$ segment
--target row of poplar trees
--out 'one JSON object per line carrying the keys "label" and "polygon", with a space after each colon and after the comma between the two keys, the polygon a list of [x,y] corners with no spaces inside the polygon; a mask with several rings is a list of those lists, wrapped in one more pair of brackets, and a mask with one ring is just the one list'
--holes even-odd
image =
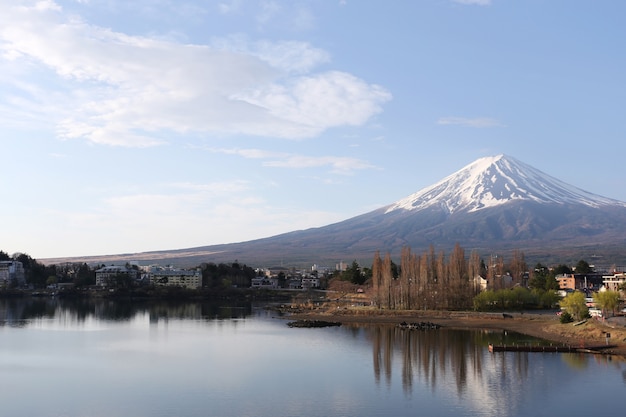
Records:
{"label": "row of poplar trees", "polygon": [[[480,291],[480,284],[474,279],[480,275],[497,281],[496,277],[505,275],[503,258],[498,258],[487,266],[477,253],[473,251],[467,260],[464,249],[457,243],[450,255],[446,257],[443,251],[436,253],[433,245],[422,255],[414,254],[408,246],[402,249],[398,276],[394,277],[391,257],[388,253],[383,259],[377,251],[372,265],[372,282],[375,302],[380,308],[402,310],[454,310],[471,308],[473,299]],[[513,276],[519,276],[527,270],[523,255],[516,251],[508,267],[508,272]]]}

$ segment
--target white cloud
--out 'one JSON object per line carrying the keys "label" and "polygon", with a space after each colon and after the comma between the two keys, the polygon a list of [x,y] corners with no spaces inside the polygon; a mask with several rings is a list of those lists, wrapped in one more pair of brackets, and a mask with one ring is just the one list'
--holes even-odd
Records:
{"label": "white cloud", "polygon": [[485,6],[490,5],[492,1],[490,0],[452,0],[456,3],[467,5],[476,5]]}
{"label": "white cloud", "polygon": [[437,120],[437,124],[442,125],[457,125],[475,128],[482,128],[501,127],[505,126],[497,120],[490,118],[476,118],[454,117],[443,117]]}
{"label": "white cloud", "polygon": [[260,7],[261,5],[261,12],[257,15],[257,20],[259,24],[264,25],[274,18],[281,10],[281,6],[275,1],[270,1],[266,0],[261,2]]}
{"label": "white cloud", "polygon": [[364,161],[355,158],[326,156],[322,157],[312,157],[293,155],[283,159],[264,162],[263,165],[271,167],[292,168],[313,168],[327,166],[331,166],[331,172],[341,174],[351,174],[354,170],[371,169],[375,168],[374,166]]}
{"label": "white cloud", "polygon": [[218,153],[230,155],[237,155],[249,159],[257,159],[278,158],[290,156],[288,153],[281,152],[269,151],[258,149],[251,149],[229,148],[205,148],[203,149],[213,153]]}
{"label": "white cloud", "polygon": [[222,2],[218,4],[218,10],[223,14],[230,14],[235,13],[239,11],[241,6],[241,0],[231,0],[227,2]]}
{"label": "white cloud", "polygon": [[[313,73],[315,66],[330,61],[328,53],[303,42],[248,42],[244,39],[216,41],[210,45],[192,45],[152,38],[128,35],[88,24],[76,16],[66,16],[55,2],[48,0],[36,3],[31,2],[31,7],[0,4],[0,55],[23,67],[18,82],[37,84],[38,89],[56,89],[57,119],[57,130],[60,137],[68,139],[85,139],[98,144],[140,147],[159,145],[167,133],[202,133],[241,134],[287,138],[312,137],[334,126],[363,124],[382,110],[382,104],[391,99],[391,95],[382,87],[370,84],[351,74],[335,71]],[[268,13],[278,7],[277,3],[265,2]],[[48,71],[45,83],[33,75]],[[28,111],[27,102],[20,110]],[[0,101],[0,107],[10,107]]]}
{"label": "white cloud", "polygon": [[357,158],[330,156],[308,156],[298,155],[281,152],[274,152],[255,149],[240,149],[236,148],[228,149],[208,148],[204,150],[216,153],[235,155],[251,159],[264,159],[262,165],[268,167],[282,168],[301,169],[329,167],[332,173],[346,175],[358,170],[369,169],[376,169],[376,167],[367,162]]}
{"label": "white cloud", "polygon": [[[291,79],[288,84],[270,84],[233,96],[243,101],[266,109],[269,114],[294,123],[293,127],[301,131],[302,136],[313,136],[328,128],[343,125],[360,125],[366,122],[372,115],[382,111],[381,104],[391,99],[391,95],[383,88],[375,85],[368,85],[363,81],[347,73],[335,71],[309,76],[305,76]],[[294,130],[291,135],[298,135]]]}

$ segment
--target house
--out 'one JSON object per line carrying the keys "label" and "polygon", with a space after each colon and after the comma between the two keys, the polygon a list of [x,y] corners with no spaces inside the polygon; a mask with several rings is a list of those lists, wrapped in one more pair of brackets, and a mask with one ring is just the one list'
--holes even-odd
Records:
{"label": "house", "polygon": [[21,262],[13,260],[8,261],[0,261],[0,286],[9,286],[7,285],[23,286],[26,284],[25,277],[25,271]]}
{"label": "house", "polygon": [[278,278],[258,277],[251,279],[251,288],[259,288],[274,289],[278,288]]}
{"label": "house", "polygon": [[502,289],[512,288],[514,285],[513,278],[508,274],[503,275],[497,275],[493,277],[488,277],[486,278],[480,275],[474,276],[474,283],[475,287],[481,291],[491,290],[496,291]]}
{"label": "house", "polygon": [[301,279],[301,286],[303,289],[318,288],[320,287],[320,279],[316,277],[312,276],[306,276]]}
{"label": "house", "polygon": [[126,266],[118,266],[112,265],[110,266],[105,266],[95,271],[96,283],[97,286],[104,287],[113,286],[113,281],[120,277],[127,277],[134,282],[138,276],[138,272],[136,269],[130,268]]}
{"label": "house", "polygon": [[476,275],[474,278],[474,284],[475,288],[479,290],[481,292],[486,291],[488,288],[488,282],[486,278],[480,275]]}
{"label": "house", "polygon": [[290,289],[294,290],[297,289],[302,289],[302,282],[300,278],[291,278],[287,280],[287,288]]}

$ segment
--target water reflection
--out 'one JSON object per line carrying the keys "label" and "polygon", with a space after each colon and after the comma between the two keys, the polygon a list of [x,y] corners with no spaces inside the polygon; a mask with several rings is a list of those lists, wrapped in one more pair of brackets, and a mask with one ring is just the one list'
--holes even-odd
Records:
{"label": "water reflection", "polygon": [[173,415],[196,417],[211,415],[229,416],[290,417],[295,415],[361,417],[433,415],[449,417],[464,416],[478,417],[495,416],[522,417],[549,415],[593,415],[598,403],[587,400],[601,393],[604,414],[617,413],[623,408],[621,393],[626,385],[626,365],[615,358],[587,355],[519,353],[488,353],[487,343],[535,343],[534,339],[504,332],[459,331],[450,329],[407,331],[388,325],[353,325],[316,329],[292,329],[261,305],[193,302],[27,299],[0,301],[0,368],[5,382],[0,391],[3,415],[26,417],[35,415],[124,417],[128,415],[166,417]]}
{"label": "water reflection", "polygon": [[375,380],[380,383],[383,378],[388,385],[391,381],[392,373],[395,355],[399,355],[401,364],[402,380],[405,391],[410,392],[413,384],[417,379],[435,388],[439,378],[445,378],[447,374],[453,375],[458,392],[466,390],[469,374],[480,375],[482,371],[482,364],[484,349],[477,337],[481,338],[481,333],[441,330],[411,331],[389,326],[378,326],[366,329],[367,334],[373,345],[373,365]]}
{"label": "water reflection", "polygon": [[[428,387],[432,392],[449,391],[461,402],[489,415],[516,415],[529,397],[541,397],[563,383],[554,375],[561,372],[563,379],[591,368],[606,367],[621,372],[625,365],[624,359],[604,355],[514,352],[499,352],[494,354],[488,353],[488,344],[539,344],[547,342],[519,334],[500,331],[467,331],[446,329],[418,331],[402,329],[394,326],[363,326],[353,325],[352,328],[360,328],[372,344],[373,373],[376,383],[390,387],[394,380],[394,372],[400,372],[400,379],[405,396],[410,397],[418,390]],[[548,357],[543,355],[551,355],[551,360],[543,361]],[[626,370],[623,378],[626,382]]]}
{"label": "water reflection", "polygon": [[0,299],[0,326],[21,327],[34,320],[53,319],[68,324],[82,324],[90,320],[95,319],[106,321],[130,321],[139,315],[148,315],[151,323],[172,319],[209,320],[220,320],[244,318],[252,314],[252,305],[248,303],[181,302],[146,300],[142,301],[133,300],[81,299],[29,298],[27,299]]}

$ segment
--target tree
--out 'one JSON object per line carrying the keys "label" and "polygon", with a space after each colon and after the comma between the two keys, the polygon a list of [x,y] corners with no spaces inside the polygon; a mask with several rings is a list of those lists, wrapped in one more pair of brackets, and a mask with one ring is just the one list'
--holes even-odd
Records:
{"label": "tree", "polygon": [[584,260],[579,260],[574,269],[576,273],[582,274],[591,273],[592,269],[590,265]]}
{"label": "tree", "polygon": [[606,313],[609,311],[614,312],[619,304],[619,292],[615,291],[605,291],[601,292],[596,292],[593,296],[594,301],[597,307],[601,309],[604,317],[606,317]]}
{"label": "tree", "polygon": [[585,301],[585,295],[581,292],[577,291],[569,294],[562,300],[560,304],[562,308],[563,308],[577,320],[581,320],[589,315],[589,311]]}
{"label": "tree", "polygon": [[526,263],[524,253],[516,249],[514,250],[512,258],[509,264],[510,273],[513,278],[514,282],[520,282],[521,284],[524,275],[527,271],[528,267]]}
{"label": "tree", "polygon": [[573,272],[572,271],[568,266],[563,264],[559,264],[553,269],[553,273],[555,276],[560,275],[570,274]]}
{"label": "tree", "polygon": [[362,273],[361,274],[361,269],[359,265],[356,260],[354,260],[351,265],[346,271],[349,275],[350,281],[351,282],[355,284],[360,285],[364,283],[364,277]]}
{"label": "tree", "polygon": [[544,290],[546,285],[546,279],[548,275],[548,270],[545,266],[540,263],[537,263],[532,271],[530,280],[528,284],[531,289]]}
{"label": "tree", "polygon": [[344,281],[348,281],[354,284],[361,285],[365,282],[365,277],[362,273],[360,266],[355,259],[351,265],[347,267],[345,271],[344,271],[339,275],[339,279]]}
{"label": "tree", "polygon": [[374,304],[381,308],[380,296],[382,285],[382,262],[379,251],[376,251],[374,257],[372,264],[372,286],[374,297]]}

